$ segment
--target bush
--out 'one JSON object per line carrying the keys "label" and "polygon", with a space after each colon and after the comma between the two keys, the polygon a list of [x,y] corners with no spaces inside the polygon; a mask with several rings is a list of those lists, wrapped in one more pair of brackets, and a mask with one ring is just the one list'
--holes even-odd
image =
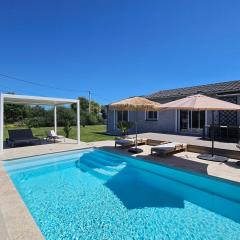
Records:
{"label": "bush", "polygon": [[82,112],[80,116],[80,124],[84,127],[88,124],[88,120],[87,113],[86,112]]}
{"label": "bush", "polygon": [[57,110],[57,122],[58,126],[64,126],[66,125],[66,121],[69,121],[70,125],[76,125],[76,115],[72,109],[63,107],[58,107]]}
{"label": "bush", "polygon": [[28,128],[38,128],[39,126],[39,122],[37,117],[33,117],[35,118],[30,118],[25,120],[25,123]]}
{"label": "bush", "polygon": [[124,136],[128,134],[128,130],[133,126],[133,123],[124,121],[119,121],[117,125],[117,126],[120,130],[122,135]]}
{"label": "bush", "polygon": [[93,113],[89,114],[88,113],[87,120],[87,124],[90,125],[94,125],[98,124],[98,120],[96,114],[91,114]]}
{"label": "bush", "polygon": [[63,129],[63,130],[65,134],[65,137],[68,138],[69,138],[70,132],[72,128],[71,129],[70,121],[68,120],[65,121],[65,125]]}

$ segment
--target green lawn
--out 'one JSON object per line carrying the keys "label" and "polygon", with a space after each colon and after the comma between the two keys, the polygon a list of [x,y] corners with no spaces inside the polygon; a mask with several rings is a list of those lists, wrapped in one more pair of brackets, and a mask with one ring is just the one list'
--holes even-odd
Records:
{"label": "green lawn", "polygon": [[[109,140],[113,140],[114,138],[114,136],[107,135],[106,132],[106,125],[88,125],[90,126],[81,127],[81,141],[88,142],[98,141]],[[33,134],[36,136],[42,137],[46,137],[49,130],[53,129],[53,127],[43,127],[41,128],[32,128]],[[4,139],[8,137],[8,129],[25,128],[23,127],[18,127],[14,125],[6,125],[4,129]],[[72,129],[70,133],[70,138],[75,139],[77,138],[77,134],[76,127],[72,127]],[[59,127],[58,130],[58,134],[60,135],[64,135],[63,128],[64,127]]]}

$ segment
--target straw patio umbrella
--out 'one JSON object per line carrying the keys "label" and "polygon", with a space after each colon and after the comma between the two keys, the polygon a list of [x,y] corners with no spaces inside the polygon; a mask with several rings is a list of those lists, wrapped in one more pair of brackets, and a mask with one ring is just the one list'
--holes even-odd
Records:
{"label": "straw patio umbrella", "polygon": [[137,153],[141,152],[141,149],[138,149],[137,146],[137,136],[138,132],[137,125],[137,112],[140,111],[157,111],[161,109],[162,109],[161,104],[154,102],[142,97],[134,97],[126,99],[113,103],[109,105],[109,109],[113,110],[126,111],[134,111],[135,113],[135,132],[136,136],[135,143],[135,148],[129,150],[135,153]]}
{"label": "straw patio umbrella", "polygon": [[212,111],[212,154],[210,155],[208,154],[200,155],[199,158],[207,160],[218,161],[225,161],[228,159],[218,156],[214,155],[214,111],[217,110],[221,111],[222,110],[235,111],[240,110],[240,105],[235,104],[224,101],[206,96],[204,95],[199,94],[191,96],[190,96],[164,104],[161,106],[167,109],[189,110],[208,110]]}

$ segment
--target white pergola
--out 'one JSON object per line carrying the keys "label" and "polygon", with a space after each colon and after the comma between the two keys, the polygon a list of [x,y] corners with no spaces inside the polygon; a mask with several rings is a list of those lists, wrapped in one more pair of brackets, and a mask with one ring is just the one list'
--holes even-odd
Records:
{"label": "white pergola", "polygon": [[3,150],[4,144],[4,103],[16,104],[41,105],[50,105],[54,106],[54,129],[57,134],[57,106],[59,105],[72,104],[76,104],[77,106],[77,142],[79,145],[80,141],[80,104],[79,100],[75,99],[55,98],[46,97],[32,96],[22,95],[8,94],[0,93],[0,152],[4,151]]}

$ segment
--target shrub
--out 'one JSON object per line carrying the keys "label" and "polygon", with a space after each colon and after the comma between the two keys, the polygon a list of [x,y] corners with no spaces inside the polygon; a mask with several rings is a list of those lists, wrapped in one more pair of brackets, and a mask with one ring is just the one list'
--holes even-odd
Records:
{"label": "shrub", "polygon": [[122,135],[124,136],[128,134],[128,130],[133,126],[133,123],[124,121],[119,121],[117,125],[117,126],[120,130]]}
{"label": "shrub", "polygon": [[90,125],[95,125],[99,122],[98,121],[96,114],[91,114],[93,113],[89,114],[88,113],[87,120],[87,124]]}
{"label": "shrub", "polygon": [[38,128],[39,126],[39,122],[37,117],[33,117],[35,118],[30,118],[25,120],[25,123],[28,128]]}
{"label": "shrub", "polygon": [[69,138],[70,132],[72,128],[71,129],[70,121],[68,120],[65,121],[65,125],[63,129],[63,130],[65,134],[65,137],[68,138]]}

